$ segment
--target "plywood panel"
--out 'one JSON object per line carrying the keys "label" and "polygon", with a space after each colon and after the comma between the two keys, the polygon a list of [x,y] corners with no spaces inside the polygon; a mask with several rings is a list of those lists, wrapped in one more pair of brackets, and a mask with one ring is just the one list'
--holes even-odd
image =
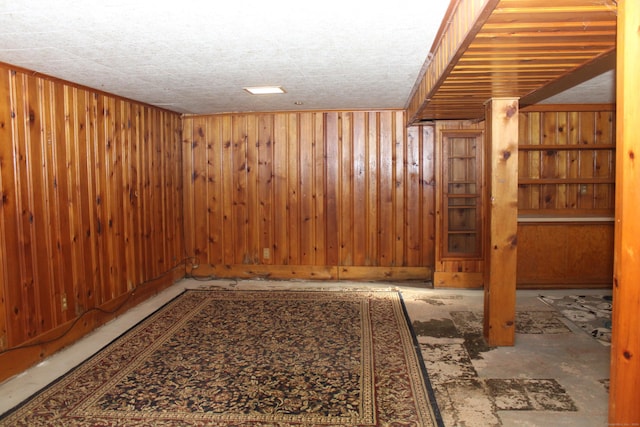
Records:
{"label": "plywood panel", "polygon": [[518,250],[517,283],[519,288],[542,287],[611,287],[613,260],[613,222],[579,224],[564,222],[543,224],[533,222],[518,224]]}

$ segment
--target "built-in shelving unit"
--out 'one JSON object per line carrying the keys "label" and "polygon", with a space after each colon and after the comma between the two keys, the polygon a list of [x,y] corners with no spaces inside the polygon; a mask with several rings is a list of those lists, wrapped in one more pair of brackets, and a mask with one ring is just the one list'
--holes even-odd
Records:
{"label": "built-in shelving unit", "polygon": [[518,254],[517,279],[519,287],[597,287],[610,286],[612,280],[614,211],[615,201],[615,121],[613,108],[600,105],[591,109],[583,105],[580,111],[555,111],[548,106],[528,109],[520,112],[518,222]]}

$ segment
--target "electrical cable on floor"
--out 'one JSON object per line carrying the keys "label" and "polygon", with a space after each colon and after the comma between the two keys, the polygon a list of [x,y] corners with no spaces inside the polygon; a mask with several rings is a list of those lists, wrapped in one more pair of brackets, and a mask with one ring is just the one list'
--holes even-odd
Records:
{"label": "electrical cable on floor", "polygon": [[208,276],[212,278],[203,279],[187,274],[187,262],[191,260],[191,265],[197,265],[198,261],[198,258],[193,256],[186,256],[181,261],[165,272],[156,277],[144,281],[130,290],[126,298],[118,306],[111,310],[106,310],[99,307],[93,307],[86,310],[77,316],[69,326],[62,333],[55,337],[46,340],[28,344],[24,344],[9,348],[0,350],[0,355],[1,355],[18,350],[45,345],[56,341],[67,335],[77,324],[81,320],[88,314],[94,312],[99,312],[105,314],[114,314],[127,304],[136,291],[148,284],[164,277],[181,265],[185,265],[185,278],[191,278],[197,280],[211,280],[216,277]]}

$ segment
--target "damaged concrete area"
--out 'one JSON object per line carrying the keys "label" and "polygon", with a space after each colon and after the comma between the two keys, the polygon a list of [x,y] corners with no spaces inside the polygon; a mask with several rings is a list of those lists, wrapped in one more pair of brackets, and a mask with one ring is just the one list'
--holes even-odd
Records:
{"label": "damaged concrete area", "polygon": [[[609,348],[582,331],[558,311],[541,301],[537,291],[517,291],[518,302],[516,316],[516,342],[514,347],[490,347],[485,342],[482,329],[483,315],[482,292],[463,290],[434,290],[427,297],[421,292],[421,298],[411,298],[413,293],[403,292],[430,379],[446,426],[536,426],[559,425],[601,426],[607,423],[609,360]],[[608,290],[594,290],[589,292],[606,294]],[[561,296],[572,291],[552,291]]]}

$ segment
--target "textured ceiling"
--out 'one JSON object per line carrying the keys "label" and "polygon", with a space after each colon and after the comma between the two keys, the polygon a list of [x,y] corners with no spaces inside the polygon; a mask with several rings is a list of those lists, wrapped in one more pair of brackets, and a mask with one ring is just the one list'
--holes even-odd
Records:
{"label": "textured ceiling", "polygon": [[614,104],[616,101],[615,84],[616,75],[614,70],[609,70],[581,84],[549,97],[540,101],[539,104],[552,104],[601,103]]}
{"label": "textured ceiling", "polygon": [[[209,113],[235,111],[263,111],[316,109],[403,108],[423,65],[448,5],[448,0],[431,1],[357,2],[331,0],[320,2],[282,0],[260,1],[238,0],[223,2],[197,0],[165,1],[104,0],[100,1],[62,0],[0,1],[0,61],[133,99],[185,113]],[[243,91],[243,86],[280,85],[288,92],[284,95],[252,96]]]}
{"label": "textured ceiling", "polygon": [[[448,0],[400,0],[393,2],[361,2],[338,0],[314,2],[283,0],[236,0],[222,3],[202,0],[167,1],[163,0],[32,0],[28,1],[0,0],[0,61],[118,95],[180,112],[201,114],[236,111],[264,111],[404,108],[423,67],[448,5]],[[570,92],[558,95],[563,103],[609,102],[594,96],[590,81]],[[243,86],[280,85],[288,92],[284,95],[252,96],[243,91]],[[609,75],[598,82],[600,93],[612,94],[612,79]]]}

